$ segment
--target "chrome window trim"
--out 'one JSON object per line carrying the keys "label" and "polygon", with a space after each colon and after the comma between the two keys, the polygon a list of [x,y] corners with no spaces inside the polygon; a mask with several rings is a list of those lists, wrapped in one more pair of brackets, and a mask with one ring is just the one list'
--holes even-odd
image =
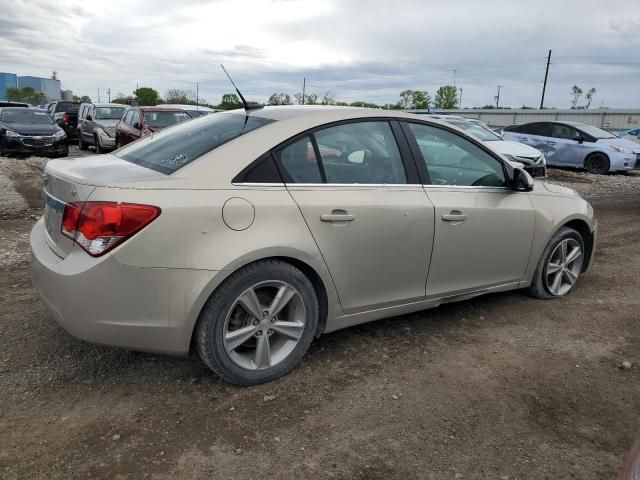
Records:
{"label": "chrome window trim", "polygon": [[497,186],[467,186],[459,185],[461,186],[453,185],[435,185],[427,184],[422,186],[425,188],[435,188],[440,189],[444,188],[449,189],[480,189],[503,190],[507,190],[511,191],[510,187],[502,186],[503,187]]}
{"label": "chrome window trim", "polygon": [[467,186],[445,185],[417,184],[371,184],[349,183],[287,183],[283,182],[277,183],[262,183],[245,182],[241,183],[232,183],[233,186],[256,187],[285,187],[292,188],[301,187],[308,188],[323,187],[336,188],[340,187],[345,188],[380,188],[384,187],[393,188],[413,188],[420,187],[424,188],[451,189],[475,189],[484,190],[488,189],[493,190],[510,191],[511,189],[507,187],[489,186]]}

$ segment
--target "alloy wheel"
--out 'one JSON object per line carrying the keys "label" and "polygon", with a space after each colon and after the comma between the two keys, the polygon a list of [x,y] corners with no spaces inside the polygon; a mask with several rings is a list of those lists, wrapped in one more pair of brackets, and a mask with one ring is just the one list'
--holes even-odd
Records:
{"label": "alloy wheel", "polygon": [[552,295],[561,296],[569,292],[575,283],[581,271],[583,262],[582,249],[578,241],[572,238],[566,238],[556,246],[548,260],[545,271],[545,281],[547,289]]}
{"label": "alloy wheel", "polygon": [[225,319],[223,333],[223,345],[228,356],[237,365],[248,370],[264,370],[281,362],[293,351],[299,342],[305,328],[306,311],[302,296],[294,287],[284,281],[269,281],[256,284],[244,291],[232,304]]}

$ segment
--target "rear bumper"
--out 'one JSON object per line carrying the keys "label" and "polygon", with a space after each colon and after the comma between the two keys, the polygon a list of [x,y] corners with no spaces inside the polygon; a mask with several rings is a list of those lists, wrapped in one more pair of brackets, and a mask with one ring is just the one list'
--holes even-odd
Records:
{"label": "rear bumper", "polygon": [[217,272],[201,270],[129,267],[120,263],[111,255],[99,258],[90,257],[76,246],[64,260],[54,254],[45,240],[44,222],[41,218],[33,228],[30,238],[32,277],[34,286],[58,323],[73,336],[89,342],[157,353],[186,354],[189,349],[192,330],[203,300],[203,293]]}

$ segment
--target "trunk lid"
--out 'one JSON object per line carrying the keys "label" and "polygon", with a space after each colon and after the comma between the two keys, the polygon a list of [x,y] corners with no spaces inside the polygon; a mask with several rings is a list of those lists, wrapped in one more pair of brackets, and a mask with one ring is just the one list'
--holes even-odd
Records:
{"label": "trunk lid", "polygon": [[[83,203],[88,200],[96,186],[106,186],[117,184],[121,188],[135,188],[135,182],[154,180],[166,177],[165,175],[150,169],[119,159],[112,155],[101,155],[88,157],[53,160],[47,163],[43,176],[44,219],[46,240],[53,252],[62,258],[66,257],[72,250],[74,242],[61,233],[62,220],[65,207],[68,203],[75,202]],[[114,196],[113,201],[118,202],[117,189],[114,189]]]}

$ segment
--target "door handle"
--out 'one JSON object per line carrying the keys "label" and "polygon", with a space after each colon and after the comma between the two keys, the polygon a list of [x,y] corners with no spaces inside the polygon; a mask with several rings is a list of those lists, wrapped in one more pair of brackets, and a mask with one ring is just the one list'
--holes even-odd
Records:
{"label": "door handle", "polygon": [[554,145],[557,143],[555,142],[548,142],[549,145]]}
{"label": "door handle", "polygon": [[461,222],[467,219],[467,215],[463,214],[459,212],[453,212],[450,214],[446,214],[442,216],[442,220],[444,221],[451,222]]}
{"label": "door handle", "polygon": [[343,213],[345,214],[322,214],[320,217],[321,221],[326,222],[349,222],[354,220],[354,215]]}

